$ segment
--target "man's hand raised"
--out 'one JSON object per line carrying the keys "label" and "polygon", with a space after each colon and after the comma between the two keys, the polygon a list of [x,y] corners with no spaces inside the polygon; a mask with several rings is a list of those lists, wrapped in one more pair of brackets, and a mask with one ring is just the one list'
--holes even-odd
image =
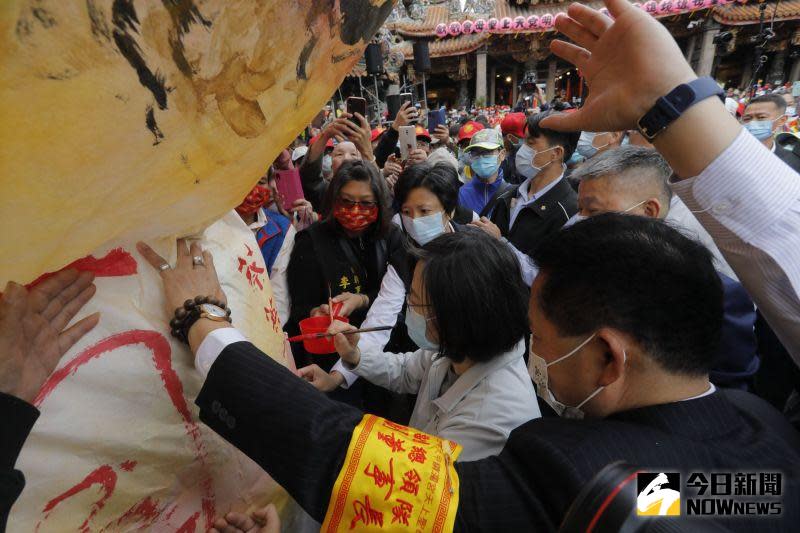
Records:
{"label": "man's hand raised", "polygon": [[589,89],[589,95],[583,107],[571,114],[553,115],[541,123],[543,127],[565,131],[619,131],[636,128],[637,121],[653,106],[658,98],[665,95],[677,86],[697,77],[685,60],[680,49],[666,28],[644,11],[636,8],[625,0],[606,0],[606,5],[613,19],[580,3],[572,3],[567,10],[568,16],[557,16],[554,26],[576,44],[557,39],[552,42],[551,49],[558,56],[570,62],[580,69]]}

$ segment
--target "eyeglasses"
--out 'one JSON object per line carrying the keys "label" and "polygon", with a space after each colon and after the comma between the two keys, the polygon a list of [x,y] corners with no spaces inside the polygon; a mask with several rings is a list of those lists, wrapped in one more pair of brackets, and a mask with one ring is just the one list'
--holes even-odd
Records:
{"label": "eyeglasses", "polygon": [[357,207],[364,209],[368,209],[373,208],[378,206],[378,203],[375,201],[355,201],[348,199],[342,198],[337,199],[337,203],[343,207],[350,208]]}

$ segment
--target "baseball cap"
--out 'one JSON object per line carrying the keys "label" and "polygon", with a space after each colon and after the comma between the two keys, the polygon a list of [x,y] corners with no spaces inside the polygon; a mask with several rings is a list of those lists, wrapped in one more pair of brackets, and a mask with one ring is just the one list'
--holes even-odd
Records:
{"label": "baseball cap", "polygon": [[459,142],[466,139],[471,139],[475,133],[484,129],[483,125],[477,122],[473,121],[469,121],[460,128],[458,135],[458,140]]}
{"label": "baseball cap", "polygon": [[[332,138],[329,138],[326,144],[326,148],[332,148],[334,147],[334,143]],[[309,146],[313,145],[317,140],[320,136],[318,135],[311,138],[308,145]]]}
{"label": "baseball cap", "polygon": [[296,161],[307,154],[308,150],[308,146],[299,146],[293,150],[291,156],[292,163]]}
{"label": "baseball cap", "polygon": [[501,128],[503,136],[510,134],[523,139],[525,135],[526,114],[519,112],[506,114],[501,123]]}
{"label": "baseball cap", "polygon": [[469,145],[464,151],[469,151],[475,148],[481,148],[489,150],[496,150],[503,147],[502,135],[495,128],[485,128],[475,133],[472,137]]}
{"label": "baseball cap", "polygon": [[419,125],[417,125],[415,129],[415,134],[417,138],[421,137],[425,139],[429,142],[431,141],[431,137],[429,132],[426,129]]}
{"label": "baseball cap", "polygon": [[385,131],[384,128],[382,128],[378,127],[371,130],[371,142],[373,142]]}

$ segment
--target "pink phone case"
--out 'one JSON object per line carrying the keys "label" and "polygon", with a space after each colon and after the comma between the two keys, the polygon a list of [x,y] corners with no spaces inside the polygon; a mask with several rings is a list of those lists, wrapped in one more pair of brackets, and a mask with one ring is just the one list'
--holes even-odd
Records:
{"label": "pink phone case", "polygon": [[303,199],[304,197],[299,171],[298,169],[292,169],[288,170],[279,170],[275,172],[277,189],[283,200],[283,208],[288,211],[292,206],[293,202],[298,199]]}

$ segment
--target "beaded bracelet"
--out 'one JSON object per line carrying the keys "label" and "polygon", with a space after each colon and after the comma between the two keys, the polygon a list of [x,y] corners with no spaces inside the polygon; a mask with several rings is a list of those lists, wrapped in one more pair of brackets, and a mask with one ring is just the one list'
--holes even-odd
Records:
{"label": "beaded bracelet", "polygon": [[188,333],[193,324],[200,319],[201,311],[200,305],[207,304],[216,306],[225,311],[227,315],[224,320],[232,324],[231,312],[225,303],[210,296],[197,296],[193,299],[189,299],[184,302],[183,306],[176,309],[173,317],[170,322],[171,335],[188,344]]}

